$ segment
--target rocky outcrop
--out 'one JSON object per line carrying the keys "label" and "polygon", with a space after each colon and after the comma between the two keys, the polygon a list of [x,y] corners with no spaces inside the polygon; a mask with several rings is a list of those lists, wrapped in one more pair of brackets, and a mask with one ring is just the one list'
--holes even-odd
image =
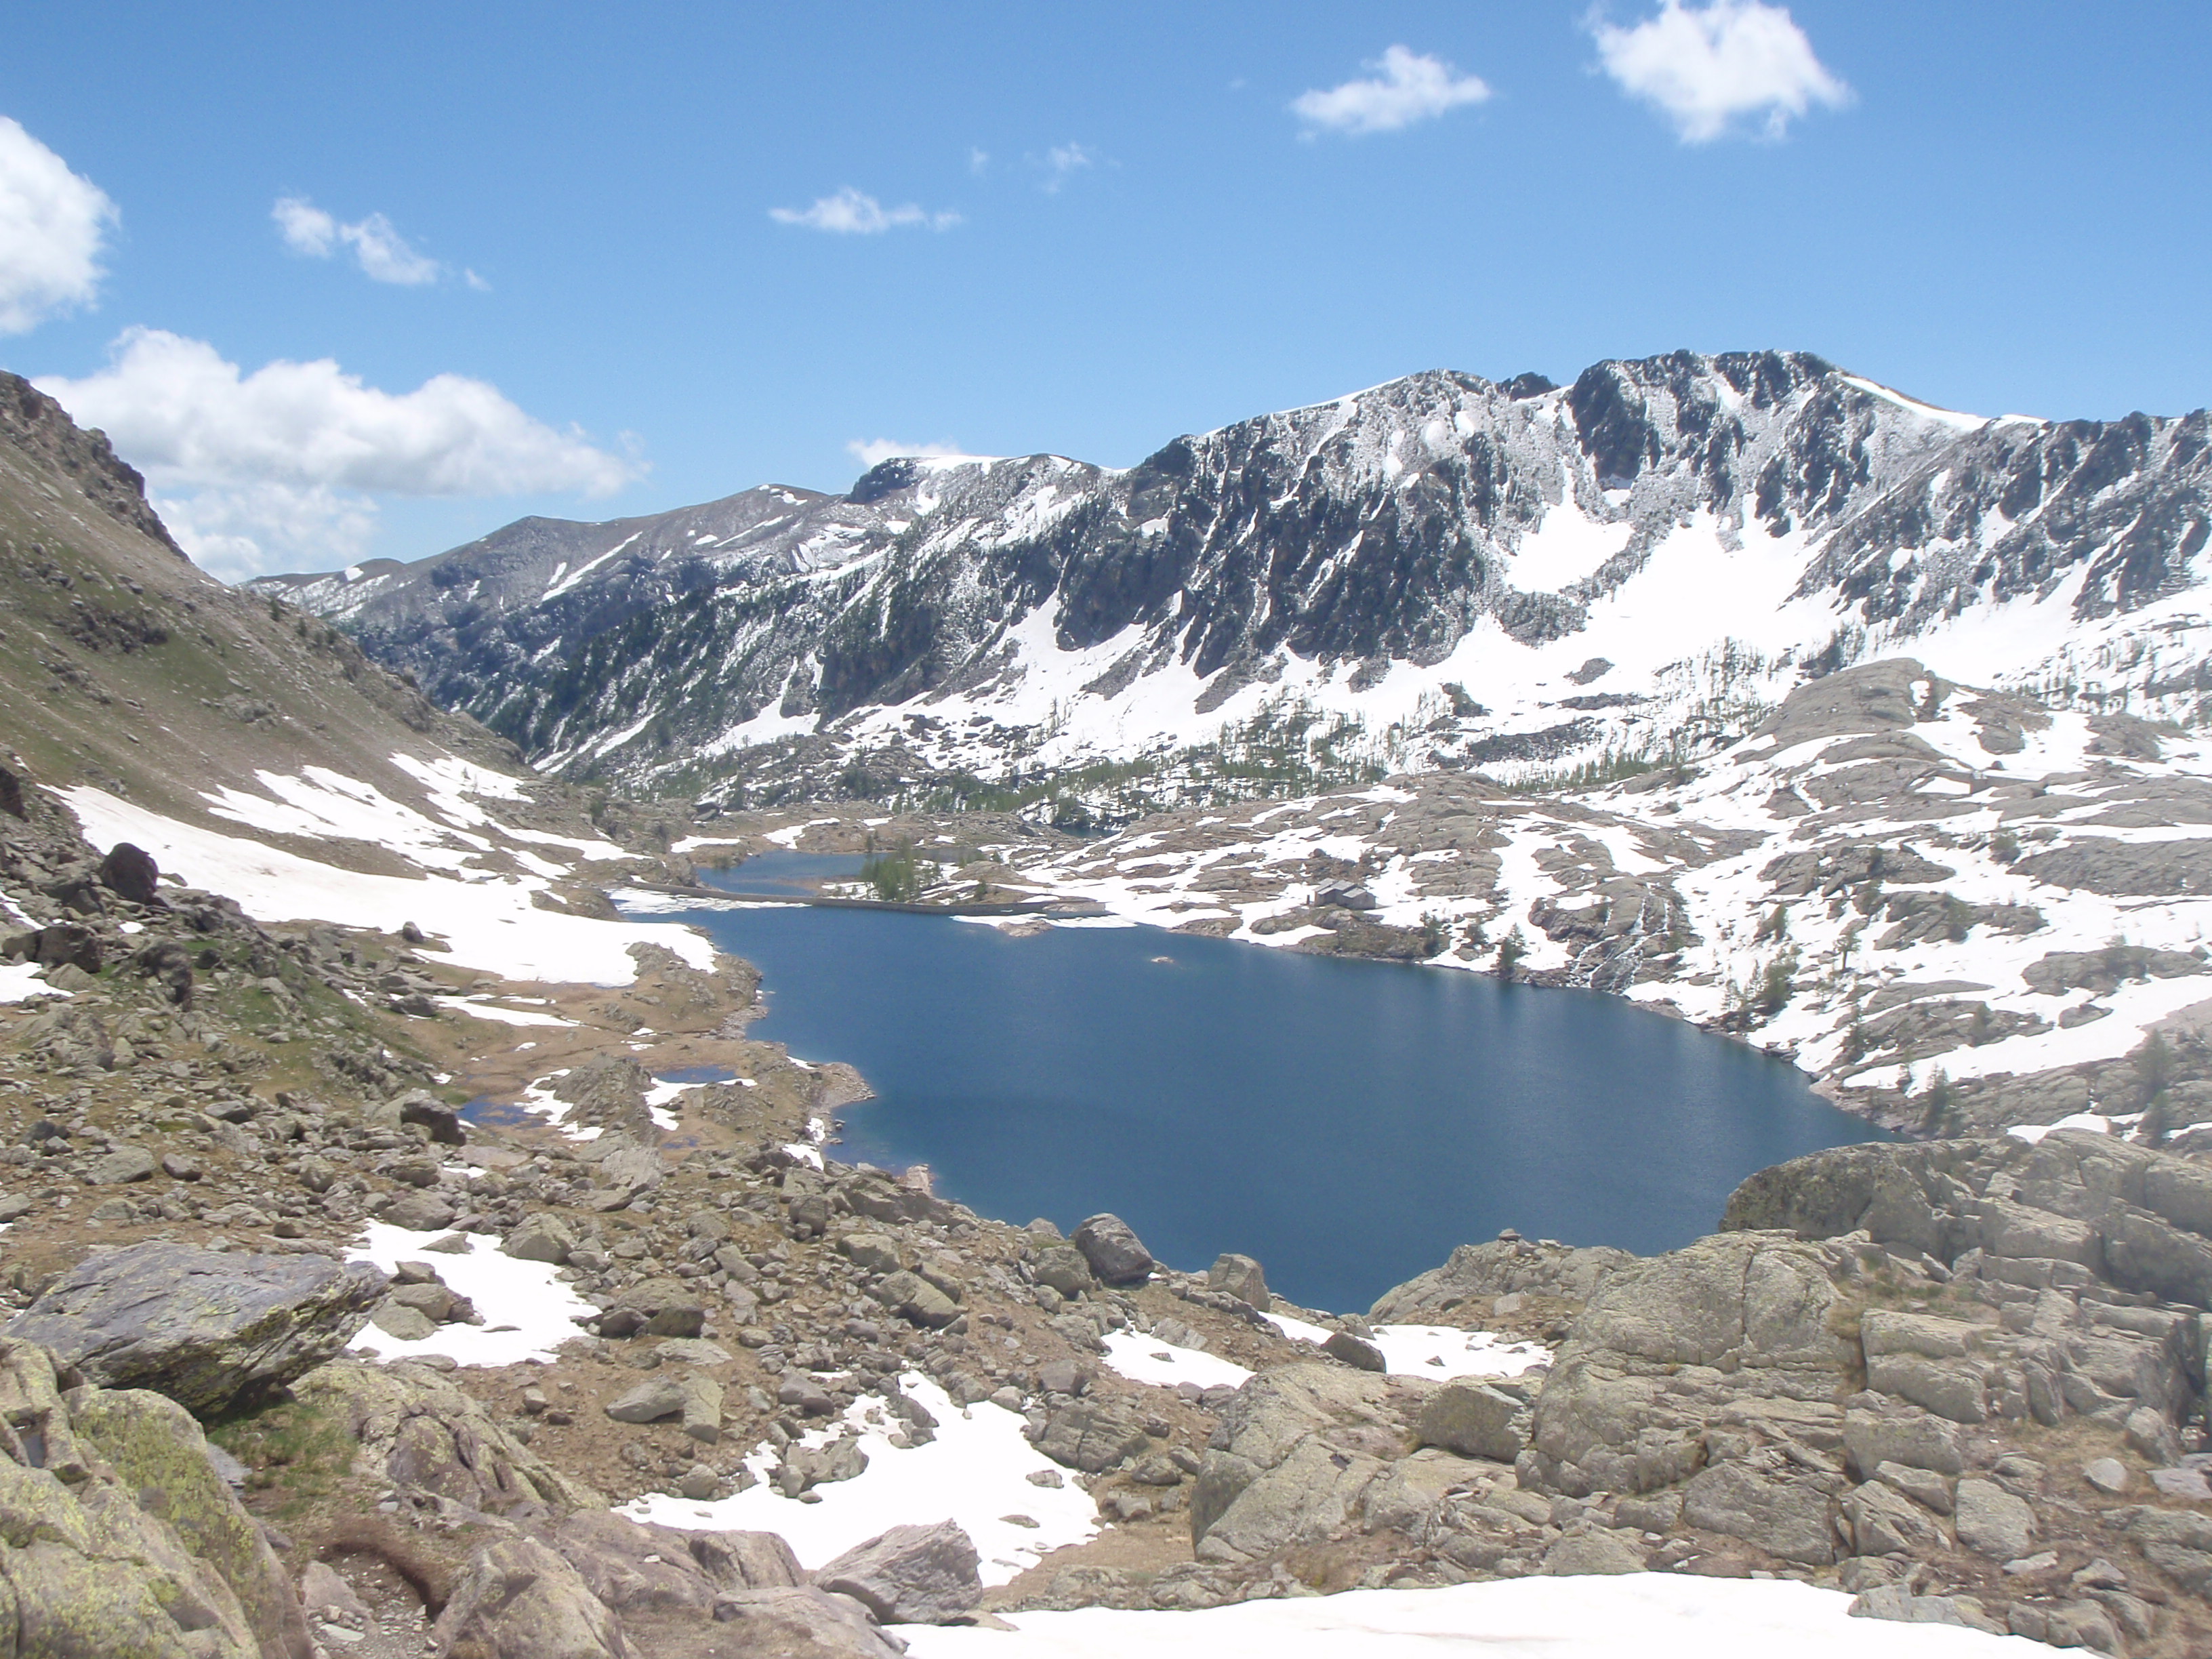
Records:
{"label": "rocky outcrop", "polygon": [[153,1243],[92,1252],[7,1326],[8,1336],[41,1344],[97,1384],[150,1388],[201,1413],[291,1382],[337,1355],[364,1323],[386,1287],[386,1275],[365,1263],[343,1264],[315,1255],[264,1256]]}
{"label": "rocky outcrop", "polygon": [[309,1659],[311,1647],[301,1606],[263,1533],[215,1469],[198,1424],[175,1401],[149,1391],[92,1387],[35,1343],[0,1340],[0,1556],[9,1652],[78,1659]]}
{"label": "rocky outcrop", "polygon": [[1637,1260],[1630,1252],[1603,1246],[1578,1248],[1522,1239],[1516,1236],[1486,1244],[1457,1246],[1444,1264],[1394,1288],[1376,1301],[1366,1316],[1376,1322],[1417,1322],[1459,1313],[1469,1304],[1509,1296],[1547,1297],[1577,1304],[1586,1303],[1606,1273]]}
{"label": "rocky outcrop", "polygon": [[426,1365],[405,1362],[380,1367],[344,1360],[318,1369],[299,1382],[293,1391],[302,1401],[326,1412],[344,1425],[356,1446],[356,1470],[388,1485],[414,1509],[453,1516],[501,1516],[516,1520],[604,1508],[606,1500],[590,1486],[552,1468],[504,1428],[473,1396]]}
{"label": "rocky outcrop", "polygon": [[787,1545],[772,1534],[732,1532],[678,1532],[602,1512],[499,1539],[471,1557],[432,1632],[434,1651],[443,1659],[701,1659],[724,1654],[774,1654],[793,1659],[894,1659],[900,1651],[858,1601],[810,1586]]}

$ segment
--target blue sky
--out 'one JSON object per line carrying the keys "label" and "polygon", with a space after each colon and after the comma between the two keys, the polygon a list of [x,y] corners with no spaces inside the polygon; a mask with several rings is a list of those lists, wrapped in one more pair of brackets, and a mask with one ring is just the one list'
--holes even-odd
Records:
{"label": "blue sky", "polygon": [[[369,553],[420,557],[529,511],[596,518],[653,510],[769,481],[842,489],[873,441],[1134,462],[1173,435],[1433,367],[1568,378],[1595,359],[1674,349],[1806,348],[1929,400],[1982,411],[2105,416],[2212,403],[2212,340],[2201,297],[2212,185],[2212,10],[2199,5],[1723,3],[1602,5],[696,7],[17,8],[0,73],[0,113],[23,129],[0,153],[61,204],[39,225],[0,228],[0,358],[113,430],[211,568],[312,568]],[[18,236],[97,236],[88,265]],[[336,363],[255,381],[267,364]]]}

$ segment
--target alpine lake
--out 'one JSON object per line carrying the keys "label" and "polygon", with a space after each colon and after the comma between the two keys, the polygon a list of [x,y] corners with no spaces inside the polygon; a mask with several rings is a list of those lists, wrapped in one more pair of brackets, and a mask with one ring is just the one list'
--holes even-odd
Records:
{"label": "alpine lake", "polygon": [[[1713,1230],[1733,1186],[1765,1165],[1883,1133],[1830,1105],[1786,1062],[1608,994],[1506,983],[1474,973],[1316,956],[1107,921],[1076,921],[1022,938],[969,921],[882,909],[707,905],[676,915],[761,969],[769,1012],[751,1029],[803,1059],[856,1066],[877,1097],[842,1109],[834,1158],[896,1170],[926,1163],[939,1193],[1002,1220],[1048,1218],[1064,1231],[1097,1211],[1120,1214],[1163,1261],[1195,1270],[1231,1249],[1258,1257],[1273,1289],[1309,1307],[1361,1310],[1384,1290],[1510,1226],[1528,1237],[1660,1252]],[[812,882],[856,876],[860,858],[773,853],[700,878],[734,896],[803,894]]]}

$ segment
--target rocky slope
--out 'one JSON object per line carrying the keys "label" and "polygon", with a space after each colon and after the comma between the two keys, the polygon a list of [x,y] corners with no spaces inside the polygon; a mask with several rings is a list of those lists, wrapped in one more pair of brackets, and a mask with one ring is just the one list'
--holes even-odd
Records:
{"label": "rocky slope", "polygon": [[1802,676],[1907,649],[1958,680],[2033,691],[2068,708],[2193,719],[2206,653],[2191,561],[2207,535],[2205,416],[2100,422],[1966,417],[1923,405],[1803,354],[1678,355],[1595,365],[1567,388],[1436,372],[1172,442],[1133,469],[1112,471],[1056,458],[884,463],[841,498],[769,488],[659,518],[591,526],[530,520],[423,562],[258,584],[344,626],[379,659],[412,670],[440,703],[477,714],[552,769],[758,802],[846,794],[1062,804],[1109,813],[1397,770],[1552,770],[1607,756],[1692,756],[1743,729]]}

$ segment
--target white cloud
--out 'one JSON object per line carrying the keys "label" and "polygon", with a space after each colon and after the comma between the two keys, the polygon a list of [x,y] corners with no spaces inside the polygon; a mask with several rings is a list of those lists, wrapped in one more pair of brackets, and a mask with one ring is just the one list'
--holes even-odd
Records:
{"label": "white cloud", "polygon": [[1592,27],[1604,70],[1624,91],[1656,106],[1672,121],[1684,143],[1705,143],[1723,136],[1739,117],[1760,116],[1763,136],[1779,139],[1791,118],[1803,117],[1815,103],[1834,108],[1850,101],[1851,89],[1820,63],[1808,38],[1784,8],[1753,0],[1715,0],[1703,7],[1686,7],[1675,0],[1663,0],[1660,13],[1632,27],[1593,21]]}
{"label": "white cloud", "polygon": [[46,319],[92,302],[104,272],[100,262],[106,230],[118,217],[117,207],[96,185],[70,170],[65,162],[13,119],[0,116],[0,334],[23,333]]}
{"label": "white cloud", "polygon": [[981,176],[988,171],[991,158],[988,153],[981,149],[971,147],[969,155],[969,170],[973,174]]}
{"label": "white cloud", "polygon": [[1370,78],[1353,79],[1331,88],[1310,90],[1299,95],[1289,107],[1313,131],[1326,130],[1356,136],[1401,130],[1417,122],[1437,117],[1457,106],[1483,102],[1492,96],[1491,88],[1476,76],[1461,76],[1453,65],[1437,57],[1415,53],[1402,45],[1391,45],[1379,58],[1361,65],[1373,73]]}
{"label": "white cloud", "polygon": [[383,213],[374,211],[358,222],[344,224],[303,198],[286,197],[275,202],[271,213],[288,248],[313,258],[331,258],[341,243],[350,248],[360,269],[373,280],[398,285],[417,286],[435,283],[443,272],[443,265],[413,249]]}
{"label": "white cloud", "polygon": [[896,228],[921,227],[941,231],[962,223],[961,216],[953,211],[931,213],[911,203],[886,210],[876,198],[848,185],[833,195],[819,198],[806,209],[770,208],[769,216],[778,222],[839,234],[878,234]]}
{"label": "white cloud", "polygon": [[850,441],[845,446],[846,450],[866,467],[872,468],[888,459],[903,458],[933,459],[960,459],[967,453],[958,445],[951,443],[910,443],[881,437],[874,439]]}
{"label": "white cloud", "polygon": [[346,563],[357,556],[374,526],[376,507],[355,491],[413,496],[495,496],[556,492],[604,496],[642,474],[639,463],[596,447],[577,429],[560,430],[532,418],[490,384],[454,374],[436,375],[412,392],[397,394],[368,386],[330,360],[271,362],[247,374],[207,343],[158,330],[131,328],[116,340],[107,368],[79,380],[50,377],[37,382],[84,426],[104,428],[119,453],[146,471],[162,512],[187,548],[234,570],[278,556],[298,563]]}
{"label": "white cloud", "polygon": [[378,506],[364,496],[322,486],[258,483],[209,487],[177,496],[157,491],[151,501],[181,547],[200,567],[224,580],[240,581],[264,573],[339,568],[358,562],[366,555],[378,524]]}
{"label": "white cloud", "polygon": [[1095,166],[1097,151],[1082,144],[1072,142],[1067,144],[1051,148],[1048,152],[1043,164],[1046,174],[1043,188],[1047,193],[1056,193],[1074,173]]}

